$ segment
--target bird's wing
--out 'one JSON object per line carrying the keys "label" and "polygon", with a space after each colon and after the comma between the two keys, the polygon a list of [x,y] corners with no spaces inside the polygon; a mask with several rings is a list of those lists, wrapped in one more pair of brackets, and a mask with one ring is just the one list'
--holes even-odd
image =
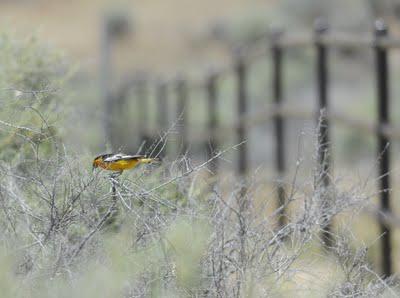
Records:
{"label": "bird's wing", "polygon": [[144,156],[138,155],[129,155],[120,153],[118,154],[114,154],[104,159],[105,162],[112,162],[120,160],[128,160],[138,158]]}

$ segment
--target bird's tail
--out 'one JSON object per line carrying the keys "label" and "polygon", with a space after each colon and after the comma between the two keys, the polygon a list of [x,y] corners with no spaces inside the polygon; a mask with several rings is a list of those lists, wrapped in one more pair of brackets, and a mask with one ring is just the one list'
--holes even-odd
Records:
{"label": "bird's tail", "polygon": [[160,160],[157,158],[150,158],[144,157],[140,159],[140,163],[148,163],[157,162]]}

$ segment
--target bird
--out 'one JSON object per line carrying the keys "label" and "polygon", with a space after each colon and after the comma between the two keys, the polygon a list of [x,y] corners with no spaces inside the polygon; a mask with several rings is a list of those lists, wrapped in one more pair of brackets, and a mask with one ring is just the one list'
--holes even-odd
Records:
{"label": "bird", "polygon": [[158,160],[158,158],[150,158],[145,155],[132,155],[121,153],[113,153],[109,154],[103,154],[98,156],[94,158],[93,163],[93,170],[99,167],[106,170],[117,172],[117,174],[121,174],[125,170],[132,169],[140,164],[145,163],[150,163]]}

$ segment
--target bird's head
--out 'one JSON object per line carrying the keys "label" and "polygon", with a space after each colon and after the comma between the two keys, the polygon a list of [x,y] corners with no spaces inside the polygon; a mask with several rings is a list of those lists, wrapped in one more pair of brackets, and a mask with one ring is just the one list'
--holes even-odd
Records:
{"label": "bird's head", "polygon": [[102,161],[103,157],[102,159],[102,156],[97,156],[93,161],[92,166],[92,170],[94,171],[98,166],[99,168],[99,165]]}

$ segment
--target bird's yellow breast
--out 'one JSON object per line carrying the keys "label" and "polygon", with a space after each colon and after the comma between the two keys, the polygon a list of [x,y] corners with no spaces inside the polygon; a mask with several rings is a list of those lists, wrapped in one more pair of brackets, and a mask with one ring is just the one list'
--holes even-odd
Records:
{"label": "bird's yellow breast", "polygon": [[107,170],[116,171],[121,171],[133,168],[137,165],[140,161],[136,159],[132,159],[130,160],[121,160],[110,162],[100,162],[98,165],[102,168]]}

